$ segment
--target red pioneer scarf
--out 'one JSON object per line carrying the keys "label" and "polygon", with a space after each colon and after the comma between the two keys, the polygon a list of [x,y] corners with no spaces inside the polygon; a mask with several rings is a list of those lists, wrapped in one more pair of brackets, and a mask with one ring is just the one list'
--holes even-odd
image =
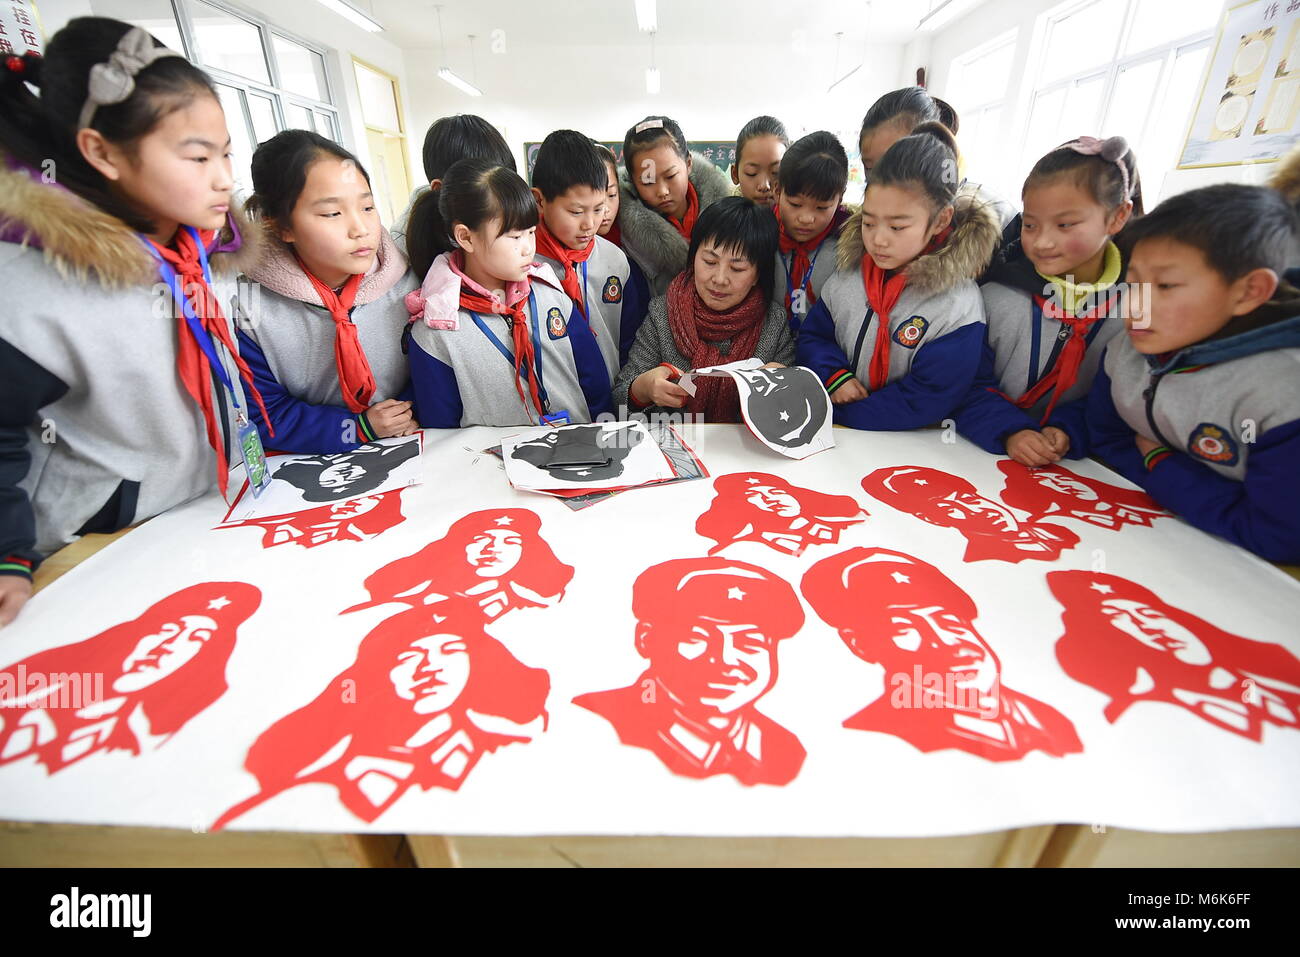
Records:
{"label": "red pioneer scarf", "polygon": [[1066,314],[1059,304],[1036,294],[1033,298],[1045,317],[1057,319],[1069,330],[1069,337],[1059,351],[1052,368],[1013,404],[1022,409],[1029,409],[1050,391],[1052,395],[1040,423],[1045,425],[1060,397],[1075,383],[1087,349],[1087,336],[1094,325],[1106,317],[1110,303],[1109,298],[1084,314],[1072,317]]}
{"label": "red pioneer scarf", "polygon": [[[528,331],[528,323],[524,304],[526,296],[510,307],[494,297],[486,296],[471,290],[463,280],[460,287],[459,306],[474,312],[496,314],[506,317],[511,330],[514,349],[515,385],[527,414],[530,394],[539,424],[544,411],[538,388],[535,356],[532,341]],[[524,389],[525,378],[528,384],[528,394]],[[526,291],[529,281],[526,277],[524,281]]]}
{"label": "red pioneer scarf", "polygon": [[[696,291],[693,269],[689,267],[671,282],[667,294],[669,325],[677,349],[688,361],[691,368],[701,368],[752,357],[762,329],[767,305],[757,284],[739,304],[724,312],[714,311],[707,306]],[[730,377],[702,377],[694,380],[696,395],[687,402],[686,411],[704,413],[706,421],[719,423],[740,421],[739,393]],[[717,344],[728,340],[732,343],[724,356]]]}
{"label": "red pioneer scarf", "polygon": [[[869,390],[875,391],[883,387],[888,380],[891,336],[890,327],[890,315],[906,285],[907,277],[905,268],[901,268],[892,276],[887,276],[887,271],[878,266],[868,253],[864,253],[862,260],[862,272],[865,291],[868,303],[879,321],[869,367]],[[925,255],[941,247],[947,240],[952,230],[950,225],[936,235],[919,255]]]}
{"label": "red pioneer scarf", "polygon": [[[812,269],[810,254],[815,252],[836,226],[840,218],[837,211],[824,230],[806,242],[799,242],[788,236],[779,209],[779,203],[773,207],[779,229],[779,248],[781,253],[795,253],[789,272],[792,285],[787,289],[785,305],[788,311],[791,307],[791,289],[803,289],[808,276]],[[809,310],[816,304],[816,297],[810,287],[807,291],[807,306]]]}
{"label": "red pioneer scarf", "polygon": [[[156,252],[175,270],[185,295],[190,299],[195,313],[206,332],[224,347],[235,363],[239,376],[257,404],[270,435],[274,437],[274,431],[249,367],[238,354],[219,301],[206,281],[198,248],[189,230],[181,227],[176,234],[176,250],[149,239]],[[205,420],[207,439],[217,458],[217,480],[222,496],[226,494],[229,470],[222,430],[218,424],[214,405],[211,367],[187,321],[182,314],[179,318],[177,365],[179,376],[186,390],[199,406]],[[200,240],[207,246],[215,234],[211,231],[199,231]]]}
{"label": "red pioneer scarf", "polygon": [[316,277],[298,257],[299,264],[335,323],[335,362],[343,399],[351,413],[359,413],[369,407],[376,385],[371,368],[359,341],[358,331],[349,314],[363,278],[362,274],[351,275],[338,293]]}
{"label": "red pioneer scarf", "polygon": [[688,183],[687,198],[687,208],[682,221],[675,220],[670,216],[666,217],[668,221],[679,234],[689,243],[693,229],[699,216],[699,200],[697,192],[693,184]]}
{"label": "red pioneer scarf", "polygon": [[539,220],[536,232],[536,250],[541,255],[560,262],[563,268],[561,284],[564,291],[586,318],[582,285],[575,266],[588,260],[595,248],[596,242],[594,236],[585,249],[578,251],[574,251],[558,241],[549,230],[543,221]]}

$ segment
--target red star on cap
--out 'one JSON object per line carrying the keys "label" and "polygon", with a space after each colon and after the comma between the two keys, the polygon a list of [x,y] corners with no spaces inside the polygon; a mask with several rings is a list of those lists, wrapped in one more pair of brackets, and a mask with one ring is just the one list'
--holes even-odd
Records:
{"label": "red star on cap", "polygon": [[494,524],[502,526],[507,526],[513,523],[513,519],[507,516],[502,516],[495,520]]}
{"label": "red star on cap", "polygon": [[1103,594],[1109,594],[1113,592],[1113,587],[1104,583],[1094,582],[1090,587],[1091,589]]}
{"label": "red star on cap", "polygon": [[735,599],[739,600],[745,597],[746,593],[737,586],[734,586],[728,589],[728,599]]}
{"label": "red star on cap", "polygon": [[209,610],[219,610],[232,603],[225,596],[221,596],[210,601],[207,606]]}
{"label": "red star on cap", "polygon": [[896,571],[891,574],[896,583],[910,583],[910,577],[900,571]]}

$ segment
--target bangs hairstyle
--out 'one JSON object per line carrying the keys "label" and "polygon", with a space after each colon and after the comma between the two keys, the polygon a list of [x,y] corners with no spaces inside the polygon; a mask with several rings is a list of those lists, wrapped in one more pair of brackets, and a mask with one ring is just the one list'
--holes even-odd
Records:
{"label": "bangs hairstyle", "polygon": [[604,194],[608,187],[608,171],[602,158],[589,137],[573,130],[557,130],[545,137],[538,150],[532,176],[532,185],[538,189],[547,201],[552,201],[574,187],[584,186]]}
{"label": "bangs hairstyle", "polygon": [[805,196],[820,202],[838,201],[846,189],[848,176],[848,158],[845,150],[835,135],[826,131],[816,131],[801,138],[783,155],[778,172],[778,182],[782,192],[789,196]]}
{"label": "bangs hairstyle", "polygon": [[[109,182],[83,157],[75,141],[80,113],[87,99],[90,71],[95,65],[106,63],[132,25],[103,17],[79,17],[70,21],[50,39],[43,58],[29,53],[20,58],[23,68],[21,72],[0,67],[0,148],[20,163],[38,169],[49,160],[57,171],[58,183],[141,233],[154,233],[156,224],[113,191]],[[210,78],[187,60],[180,56],[159,58],[135,75],[133,93],[122,103],[98,106],[90,126],[135,159],[139,142],[169,115],[207,94],[220,103]],[[26,84],[39,88],[40,96],[33,95]],[[153,38],[155,48],[165,45]]]}
{"label": "bangs hairstyle", "polygon": [[438,119],[427,130],[423,145],[423,165],[427,180],[441,179],[454,163],[464,158],[485,158],[516,171],[515,158],[500,132],[484,118],[471,114],[459,114]]}
{"label": "bangs hairstyle", "polygon": [[539,211],[532,193],[522,178],[513,170],[484,159],[465,159],[457,162],[448,170],[437,194],[440,214],[448,229],[448,241],[455,249],[455,242],[449,233],[456,223],[462,223],[474,232],[482,229],[494,220],[500,220],[494,239],[508,232],[533,228],[538,224]]}
{"label": "bangs hairstyle", "polygon": [[[472,114],[459,114],[441,118],[429,127],[423,145],[423,166],[428,181],[441,180],[456,162],[469,158],[484,159],[512,171],[516,170],[515,158],[500,132],[483,118]],[[436,189],[420,191],[410,210],[406,235],[408,259],[413,267],[422,278],[436,257],[455,248],[450,238],[450,228],[442,221]]]}
{"label": "bangs hairstyle", "polygon": [[1119,241],[1127,256],[1142,240],[1168,239],[1200,250],[1209,267],[1231,283],[1257,268],[1269,268],[1281,277],[1287,268],[1290,250],[1298,229],[1296,212],[1283,196],[1268,187],[1226,183],[1208,186],[1175,195],[1161,203],[1148,214],[1131,222],[1120,234]]}
{"label": "bangs hairstyle", "polygon": [[932,217],[954,202],[959,183],[957,144],[951,132],[939,122],[927,122],[919,125],[913,133],[895,142],[885,153],[873,169],[868,186],[894,186],[916,189],[923,193],[932,207]]}
{"label": "bangs hairstyle", "polygon": [[779,235],[776,218],[770,209],[739,196],[730,196],[719,200],[706,208],[700,215],[693,231],[687,258],[688,264],[693,265],[697,251],[706,241],[729,251],[737,252],[755,265],[758,271],[758,284],[765,301],[771,303],[776,254],[779,246]]}
{"label": "bangs hairstyle", "polygon": [[352,164],[370,187],[370,179],[365,169],[353,154],[333,141],[308,130],[285,130],[259,145],[252,158],[251,169],[254,191],[245,204],[246,211],[283,227],[289,226],[292,213],[305,186],[310,168],[317,160],[332,157]]}
{"label": "bangs hairstyle", "polygon": [[791,140],[783,123],[774,117],[766,115],[762,115],[754,118],[747,122],[738,135],[736,143],[735,163],[738,167],[742,160],[743,148],[747,142],[761,136],[775,136],[787,149],[791,144]]}
{"label": "bangs hairstyle", "polygon": [[911,86],[892,91],[878,98],[865,114],[860,131],[859,139],[887,124],[894,123],[909,131],[914,131],[921,123],[937,121],[955,134],[959,128],[959,116],[947,102],[931,95],[923,87]]}
{"label": "bangs hairstyle", "polygon": [[[1144,211],[1140,179],[1134,152],[1129,148],[1116,160],[1107,159],[1103,154],[1082,154],[1064,144],[1039,159],[1029,173],[1022,189],[1022,201],[1026,190],[1057,180],[1064,180],[1076,186],[1110,213],[1125,202],[1123,177],[1116,162],[1124,164],[1128,177],[1134,216],[1141,216]],[[1116,137],[1106,143],[1115,142]]]}
{"label": "bangs hairstyle", "polygon": [[[647,116],[643,120],[629,128],[625,136],[623,147],[623,157],[624,167],[630,179],[635,182],[634,162],[636,153],[657,146],[661,140],[666,140],[679,157],[685,161],[689,159],[688,144],[681,127],[673,119],[663,116]],[[636,128],[647,122],[661,123],[663,126],[651,126],[638,133]]]}

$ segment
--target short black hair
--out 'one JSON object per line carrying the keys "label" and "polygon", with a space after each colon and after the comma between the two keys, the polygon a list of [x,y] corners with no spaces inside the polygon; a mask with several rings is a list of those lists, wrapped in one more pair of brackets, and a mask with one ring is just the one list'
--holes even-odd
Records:
{"label": "short black hair", "polygon": [[437,119],[427,130],[423,145],[422,159],[427,181],[441,179],[452,164],[461,159],[478,157],[492,160],[499,165],[516,170],[514,156],[501,133],[484,118],[472,114],[458,114]]}
{"label": "short black hair", "polygon": [[774,136],[786,147],[790,147],[791,141],[783,123],[774,117],[767,115],[760,115],[747,122],[741,130],[737,137],[735,151],[735,164],[739,164],[742,159],[743,148],[749,140],[762,136]]}
{"label": "short black hair", "polygon": [[834,134],[827,131],[816,131],[801,138],[793,144],[783,156],[778,172],[778,181],[782,192],[789,196],[807,196],[817,201],[826,202],[838,200],[846,189],[848,177],[848,159],[845,149]]}
{"label": "short black hair", "polygon": [[759,205],[740,196],[730,196],[716,201],[701,212],[693,231],[687,257],[688,265],[693,265],[697,251],[706,242],[710,241],[727,249],[735,249],[756,266],[759,275],[758,284],[765,301],[771,302],[776,256],[779,246],[779,232],[776,219],[769,207]]}
{"label": "short black hair", "polygon": [[1298,228],[1296,211],[1279,192],[1264,186],[1222,183],[1184,192],[1167,199],[1146,215],[1133,221],[1122,231],[1119,243],[1128,254],[1143,240],[1164,238],[1199,249],[1209,266],[1230,283],[1258,268],[1272,269],[1280,278],[1287,269],[1291,245]]}
{"label": "short black hair", "polygon": [[282,131],[260,145],[252,156],[251,169],[254,191],[244,205],[247,211],[274,222],[282,228],[289,225],[292,212],[305,186],[310,167],[321,158],[332,157],[352,163],[369,185],[370,179],[365,169],[353,154],[338,144],[312,131],[295,129]]}
{"label": "short black hair", "polygon": [[630,179],[634,182],[635,171],[633,167],[636,152],[654,147],[661,139],[667,139],[674,151],[684,160],[689,160],[689,146],[680,125],[669,117],[661,116],[648,116],[627,130],[623,147],[623,163]]}
{"label": "short black hair", "polygon": [[531,182],[549,202],[574,187],[585,186],[604,194],[608,186],[608,173],[604,160],[589,137],[573,130],[557,130],[547,136],[538,148]]}

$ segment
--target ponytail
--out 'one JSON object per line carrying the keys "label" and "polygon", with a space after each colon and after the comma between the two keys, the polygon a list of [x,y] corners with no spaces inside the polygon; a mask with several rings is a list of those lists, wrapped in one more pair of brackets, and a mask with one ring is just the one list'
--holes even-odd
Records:
{"label": "ponytail", "polygon": [[870,186],[886,186],[893,185],[917,189],[927,197],[935,213],[954,202],[960,181],[958,170],[959,154],[955,139],[949,129],[937,121],[920,123],[911,134],[897,141],[888,149],[872,171]]}

